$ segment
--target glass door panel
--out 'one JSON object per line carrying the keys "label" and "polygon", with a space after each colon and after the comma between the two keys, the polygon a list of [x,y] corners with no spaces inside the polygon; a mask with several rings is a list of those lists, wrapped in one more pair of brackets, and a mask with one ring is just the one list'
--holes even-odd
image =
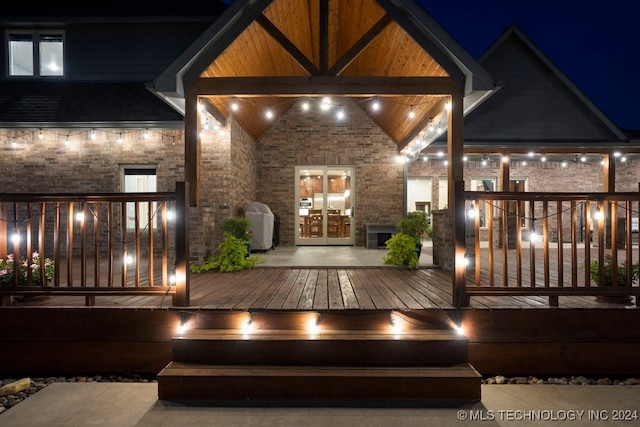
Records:
{"label": "glass door panel", "polygon": [[353,210],[353,196],[351,192],[353,181],[353,167],[301,166],[297,166],[296,171],[296,205],[298,221],[297,225],[296,244],[307,245],[349,245],[354,243]]}

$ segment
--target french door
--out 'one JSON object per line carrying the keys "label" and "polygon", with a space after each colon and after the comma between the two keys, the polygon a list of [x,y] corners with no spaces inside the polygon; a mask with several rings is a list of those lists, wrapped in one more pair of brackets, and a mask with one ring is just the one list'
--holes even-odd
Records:
{"label": "french door", "polygon": [[354,197],[352,189],[354,185],[354,168],[350,166],[310,166],[296,166],[295,190],[296,194],[295,208],[298,220],[296,234],[296,245],[353,245],[355,241],[354,206]]}

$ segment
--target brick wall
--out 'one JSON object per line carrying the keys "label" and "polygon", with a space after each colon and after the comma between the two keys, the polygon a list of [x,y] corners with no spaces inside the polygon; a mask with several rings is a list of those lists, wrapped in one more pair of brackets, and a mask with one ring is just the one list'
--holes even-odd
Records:
{"label": "brick wall", "polygon": [[[603,184],[602,167],[599,161],[595,161],[584,163],[576,163],[568,162],[567,166],[563,167],[561,161],[546,161],[548,162],[530,161],[525,165],[518,161],[512,161],[510,168],[510,179],[526,179],[528,187],[527,192],[603,192]],[[439,206],[438,182],[440,178],[447,176],[447,168],[442,160],[417,161],[408,164],[408,178],[431,177],[433,183],[432,206]],[[631,159],[623,163],[617,160],[616,167],[616,191],[620,192],[631,191],[638,191],[638,184],[640,180],[640,159]],[[465,187],[469,191],[471,178],[493,178],[499,183],[499,163],[495,160],[484,166],[478,161],[465,161],[464,170]],[[570,214],[566,212],[563,216],[563,227],[565,240],[570,237],[569,226]],[[534,218],[543,218],[542,206],[537,206],[534,214]],[[555,214],[555,204],[549,205],[551,215]],[[556,218],[549,218],[551,229],[557,228],[555,224],[551,224]],[[499,208],[494,214],[500,215]],[[525,215],[530,216],[527,211]]]}
{"label": "brick wall", "polygon": [[294,245],[298,222],[295,210],[295,165],[351,165],[355,167],[355,205],[356,245],[365,245],[364,224],[394,224],[403,217],[403,166],[396,163],[397,148],[394,142],[353,102],[345,98],[339,98],[346,113],[344,121],[337,121],[334,113],[324,113],[317,111],[302,111],[298,102],[266,132],[257,144],[257,200],[266,204],[280,217],[280,245]]}

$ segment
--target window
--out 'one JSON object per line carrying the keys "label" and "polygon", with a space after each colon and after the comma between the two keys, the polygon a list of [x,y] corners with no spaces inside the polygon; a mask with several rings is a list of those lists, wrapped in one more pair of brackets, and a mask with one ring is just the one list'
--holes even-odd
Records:
{"label": "window", "polygon": [[[124,193],[153,192],[157,191],[157,186],[156,171],[155,167],[125,167],[123,170]],[[138,226],[142,229],[146,228],[149,222],[149,203],[140,203],[138,206]],[[131,229],[135,228],[135,203],[129,202],[127,205],[127,228]],[[157,217],[154,213],[156,209],[156,202],[152,203],[153,227],[156,228]]]}
{"label": "window", "polygon": [[[470,181],[470,191],[477,191],[482,192],[491,191],[495,191],[496,187],[496,178],[472,178]],[[480,227],[487,227],[486,208],[486,203],[480,201],[478,208]]]}
{"label": "window", "polygon": [[16,76],[49,77],[64,76],[64,33],[57,31],[46,32],[20,31],[17,32],[13,31],[7,33],[8,53],[8,70],[9,76]]}

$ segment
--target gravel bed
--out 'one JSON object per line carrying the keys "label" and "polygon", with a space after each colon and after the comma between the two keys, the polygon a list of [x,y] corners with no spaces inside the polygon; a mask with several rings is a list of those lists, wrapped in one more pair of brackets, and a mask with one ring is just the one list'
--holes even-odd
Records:
{"label": "gravel bed", "polygon": [[[15,394],[0,397],[0,414],[53,383],[66,382],[117,382],[142,383],[157,382],[154,375],[104,375],[82,376],[63,376],[35,377],[31,378],[31,383],[28,389]],[[529,384],[533,385],[542,384],[571,385],[602,385],[625,386],[640,385],[640,379],[629,377],[625,379],[611,379],[607,377],[597,378],[582,376],[559,377],[525,376],[508,377],[497,375],[482,379],[482,384]],[[0,387],[9,384],[27,376],[17,376],[13,378],[8,378],[0,381]]]}

